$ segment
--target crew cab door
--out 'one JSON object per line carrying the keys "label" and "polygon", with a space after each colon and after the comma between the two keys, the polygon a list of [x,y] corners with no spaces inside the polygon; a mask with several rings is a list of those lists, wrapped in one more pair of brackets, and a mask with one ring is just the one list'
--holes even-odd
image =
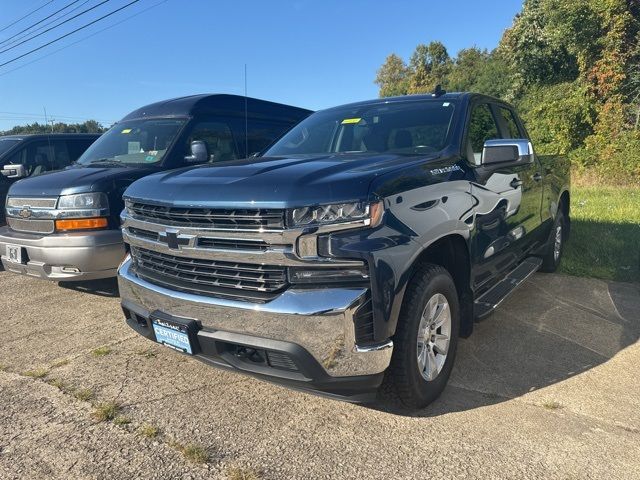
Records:
{"label": "crew cab door", "polygon": [[470,188],[476,204],[474,208],[474,227],[472,233],[472,281],[475,290],[480,291],[490,287],[516,266],[530,251],[536,243],[541,221],[540,213],[542,197],[541,176],[540,166],[532,151],[523,161],[486,163],[482,157],[487,140],[511,139],[524,146],[527,150],[533,150],[524,131],[511,109],[499,104],[480,102],[472,106],[467,134],[467,157],[475,166],[475,178]]}

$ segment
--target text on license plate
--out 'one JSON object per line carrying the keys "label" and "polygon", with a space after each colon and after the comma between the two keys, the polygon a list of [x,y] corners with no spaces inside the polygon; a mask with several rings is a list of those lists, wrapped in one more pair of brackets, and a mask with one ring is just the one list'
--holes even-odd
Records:
{"label": "text on license plate", "polygon": [[156,320],[153,320],[152,322],[155,335],[158,342],[172,348],[189,354],[193,353],[192,347],[187,333],[172,328],[168,328],[158,324]]}

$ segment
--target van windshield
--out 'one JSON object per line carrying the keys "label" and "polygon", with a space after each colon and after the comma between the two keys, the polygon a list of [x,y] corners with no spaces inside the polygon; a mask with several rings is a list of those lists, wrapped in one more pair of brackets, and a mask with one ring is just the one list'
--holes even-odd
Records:
{"label": "van windshield", "polygon": [[0,156],[2,155],[18,143],[20,142],[20,140],[14,139],[4,139],[0,138]]}
{"label": "van windshield", "polygon": [[76,162],[82,165],[123,165],[127,166],[140,165],[158,165],[186,122],[186,119],[155,118],[125,121],[118,123],[93,143]]}
{"label": "van windshield", "polygon": [[428,100],[369,104],[352,107],[336,108],[315,113],[297,125],[263,154],[267,156],[279,156],[348,153],[391,153],[403,155],[415,155],[440,151],[447,145],[452,128],[454,101]]}

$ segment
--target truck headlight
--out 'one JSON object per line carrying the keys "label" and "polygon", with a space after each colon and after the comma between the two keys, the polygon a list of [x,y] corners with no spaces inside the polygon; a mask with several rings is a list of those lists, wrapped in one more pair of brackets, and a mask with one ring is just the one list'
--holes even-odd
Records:
{"label": "truck headlight", "polygon": [[292,226],[297,227],[311,226],[352,222],[357,221],[361,221],[368,226],[374,226],[378,224],[382,216],[383,208],[383,202],[370,203],[362,202],[352,202],[348,203],[343,203],[306,207],[295,208],[290,210],[289,218]]}
{"label": "truck headlight", "polygon": [[62,210],[71,209],[87,209],[91,210],[104,209],[108,208],[108,199],[105,193],[98,192],[96,193],[89,193],[69,195],[60,196],[58,202],[58,209]]}

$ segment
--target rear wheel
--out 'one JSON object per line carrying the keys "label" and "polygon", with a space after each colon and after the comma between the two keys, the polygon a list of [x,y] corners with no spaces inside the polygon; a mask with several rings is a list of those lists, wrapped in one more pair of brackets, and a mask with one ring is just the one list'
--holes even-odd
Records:
{"label": "rear wheel", "polygon": [[385,375],[382,393],[391,401],[403,407],[413,409],[423,408],[437,398],[444,389],[452,369],[456,352],[460,324],[458,295],[451,275],[442,267],[430,263],[421,267],[413,277],[406,293],[394,340],[394,350],[390,366]]}
{"label": "rear wheel", "polygon": [[551,234],[551,238],[548,250],[543,259],[543,263],[540,269],[542,272],[551,273],[556,271],[560,264],[564,248],[564,244],[566,237],[566,224],[561,205],[558,210]]}

